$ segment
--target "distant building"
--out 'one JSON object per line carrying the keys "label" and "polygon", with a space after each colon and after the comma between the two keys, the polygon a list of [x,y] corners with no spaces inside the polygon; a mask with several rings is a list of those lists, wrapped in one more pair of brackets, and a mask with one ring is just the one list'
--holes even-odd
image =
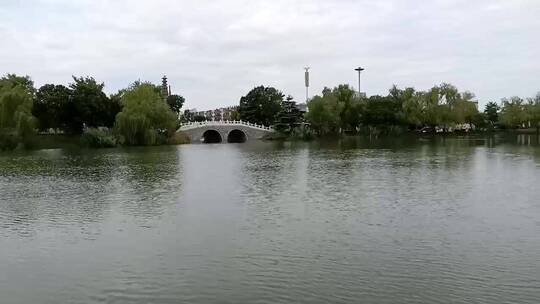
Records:
{"label": "distant building", "polygon": [[220,121],[233,120],[233,113],[237,111],[238,106],[231,106],[229,107],[225,107],[212,110],[201,111],[197,111],[197,109],[192,109],[184,111],[183,119],[187,121],[203,120],[210,121]]}
{"label": "distant building", "polygon": [[234,120],[234,113],[238,111],[238,106],[232,106],[223,108],[220,109],[221,113],[222,120]]}
{"label": "distant building", "polygon": [[222,112],[219,108],[217,109],[210,110],[208,111],[211,116],[210,115],[209,120],[215,121],[219,121],[223,120],[223,117]]}
{"label": "distant building", "polygon": [[185,112],[181,115],[181,120],[186,121],[194,121],[195,115],[195,114],[197,111],[196,107],[191,109],[187,109],[183,111]]}
{"label": "distant building", "polygon": [[297,109],[302,113],[306,113],[308,112],[308,108],[306,103],[298,103],[300,104],[296,104]]}

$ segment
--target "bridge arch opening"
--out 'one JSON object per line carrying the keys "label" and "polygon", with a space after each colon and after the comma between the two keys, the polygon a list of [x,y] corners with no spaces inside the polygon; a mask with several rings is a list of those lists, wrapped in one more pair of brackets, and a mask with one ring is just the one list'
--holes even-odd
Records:
{"label": "bridge arch opening", "polygon": [[202,140],[203,143],[220,143],[222,142],[222,138],[219,132],[215,130],[208,130],[203,133]]}
{"label": "bridge arch opening", "polygon": [[247,141],[247,135],[242,131],[237,129],[233,129],[235,130],[230,131],[227,137],[227,142],[230,143],[243,143]]}

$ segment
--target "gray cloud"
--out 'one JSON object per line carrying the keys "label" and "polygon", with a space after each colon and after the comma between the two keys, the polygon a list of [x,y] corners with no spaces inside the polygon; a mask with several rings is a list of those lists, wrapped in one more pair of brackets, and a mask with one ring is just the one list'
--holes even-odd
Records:
{"label": "gray cloud", "polygon": [[188,101],[187,106],[202,109],[237,103],[239,98],[255,85],[273,85],[300,100],[304,99],[303,66],[312,66],[312,94],[320,92],[323,87],[346,83],[356,84],[355,65],[366,66],[362,87],[369,94],[384,94],[392,84],[424,89],[444,81],[454,83],[461,89],[473,91],[482,103],[512,95],[531,96],[540,90],[540,44],[537,37],[540,30],[540,4],[537,0],[419,1],[356,1],[350,0],[318,1],[252,1],[242,0],[220,1],[126,1],[87,0],[81,1],[53,0],[26,1],[4,0],[0,8],[0,73],[30,74],[38,85],[49,82],[68,83],[71,75],[91,75],[106,83],[108,92],[113,92],[137,79],[159,82],[162,74],[167,74],[175,92],[184,95]]}

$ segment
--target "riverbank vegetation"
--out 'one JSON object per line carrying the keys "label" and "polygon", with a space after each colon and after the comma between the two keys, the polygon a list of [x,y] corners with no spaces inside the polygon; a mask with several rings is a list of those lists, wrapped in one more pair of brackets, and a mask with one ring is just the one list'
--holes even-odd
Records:
{"label": "riverbank vegetation", "polygon": [[294,137],[292,136],[310,138],[313,133],[318,136],[332,136],[344,134],[400,134],[406,132],[434,133],[469,132],[501,130],[518,130],[535,129],[537,133],[540,128],[540,92],[534,97],[523,99],[519,97],[503,98],[500,103],[488,102],[483,110],[479,108],[474,94],[467,91],[459,91],[457,87],[444,83],[425,91],[409,88],[401,89],[394,85],[386,95],[376,95],[368,97],[359,94],[349,85],[340,85],[331,89],[326,87],[320,94],[313,97],[307,104],[308,111],[304,114],[299,112],[291,96],[284,101],[284,94],[274,88],[256,87],[241,99],[239,110],[241,119],[255,123],[264,124],[270,121],[274,121],[274,128],[283,135],[273,138]]}
{"label": "riverbank vegetation", "polygon": [[[306,139],[325,136],[337,136],[345,134],[400,134],[405,132],[438,133],[507,130],[530,130],[540,133],[540,93],[531,98],[509,97],[498,102],[490,101],[480,110],[473,93],[459,90],[453,85],[444,83],[425,91],[393,86],[386,95],[363,96],[346,84],[324,89],[307,102],[306,109],[298,106],[291,96],[286,96],[277,88],[261,86],[255,87],[240,99],[238,108],[230,117],[262,125],[272,125],[277,132],[272,138],[287,138]],[[185,101],[181,95],[169,95],[166,88],[147,82],[136,81],[128,87],[108,96],[104,91],[105,84],[90,77],[73,77],[73,81],[66,86],[59,84],[46,84],[36,89],[30,77],[8,74],[0,78],[0,150],[10,150],[19,147],[31,147],[36,144],[36,134],[50,136],[46,141],[51,142],[51,135],[62,135],[69,139],[78,138],[80,145],[87,147],[111,147],[119,145],[151,145],[188,143],[190,138],[175,132],[181,118],[180,112]]]}
{"label": "riverbank vegetation", "polygon": [[315,96],[308,104],[308,111],[306,118],[318,135],[345,133],[355,133],[384,134],[400,133],[410,130],[427,130],[431,131],[440,130],[446,132],[458,128],[463,129],[468,128],[472,125],[483,125],[483,116],[477,109],[473,94],[469,92],[459,92],[457,88],[448,84],[443,84],[428,91],[417,91],[413,88],[400,89],[395,86],[390,89],[388,95],[384,96],[377,95],[368,97],[360,96],[350,87],[346,85],[341,85],[332,89],[324,89],[321,95]]}
{"label": "riverbank vegetation", "polygon": [[135,83],[122,94],[121,99],[123,106],[122,111],[117,114],[115,127],[122,138],[122,142],[128,145],[150,145],[165,144],[169,138],[175,131],[177,117],[169,107],[167,103],[163,101],[163,97],[157,92],[151,83],[139,83]]}
{"label": "riverbank vegetation", "polygon": [[10,150],[15,148],[20,144],[26,143],[35,132],[36,119],[32,115],[31,111],[32,109],[33,84],[29,77],[19,77],[9,74],[0,79],[0,150]]}
{"label": "riverbank vegetation", "polygon": [[150,83],[137,81],[128,87],[108,96],[104,91],[105,85],[91,77],[73,77],[73,82],[67,86],[56,84],[46,84],[35,90],[31,77],[8,74],[0,79],[0,150],[10,150],[20,147],[32,147],[43,138],[50,146],[51,138],[57,139],[61,137],[72,138],[77,137],[81,147],[113,147],[119,145],[152,145],[186,141],[174,135],[178,120],[178,116],[185,100],[181,95],[162,96],[162,87]]}

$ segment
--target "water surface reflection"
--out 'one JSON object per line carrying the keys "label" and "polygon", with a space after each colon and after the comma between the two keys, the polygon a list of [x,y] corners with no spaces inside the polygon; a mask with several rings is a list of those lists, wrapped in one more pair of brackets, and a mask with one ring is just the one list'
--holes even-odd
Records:
{"label": "water surface reflection", "polygon": [[5,303],[179,303],[292,303],[348,303],[361,301],[371,303],[499,303],[503,302],[536,303],[540,295],[540,265],[536,256],[540,248],[540,190],[537,185],[540,175],[540,149],[537,136],[497,136],[488,137],[421,138],[405,137],[397,139],[347,138],[337,141],[205,145],[74,151],[51,150],[0,154],[0,293]]}

